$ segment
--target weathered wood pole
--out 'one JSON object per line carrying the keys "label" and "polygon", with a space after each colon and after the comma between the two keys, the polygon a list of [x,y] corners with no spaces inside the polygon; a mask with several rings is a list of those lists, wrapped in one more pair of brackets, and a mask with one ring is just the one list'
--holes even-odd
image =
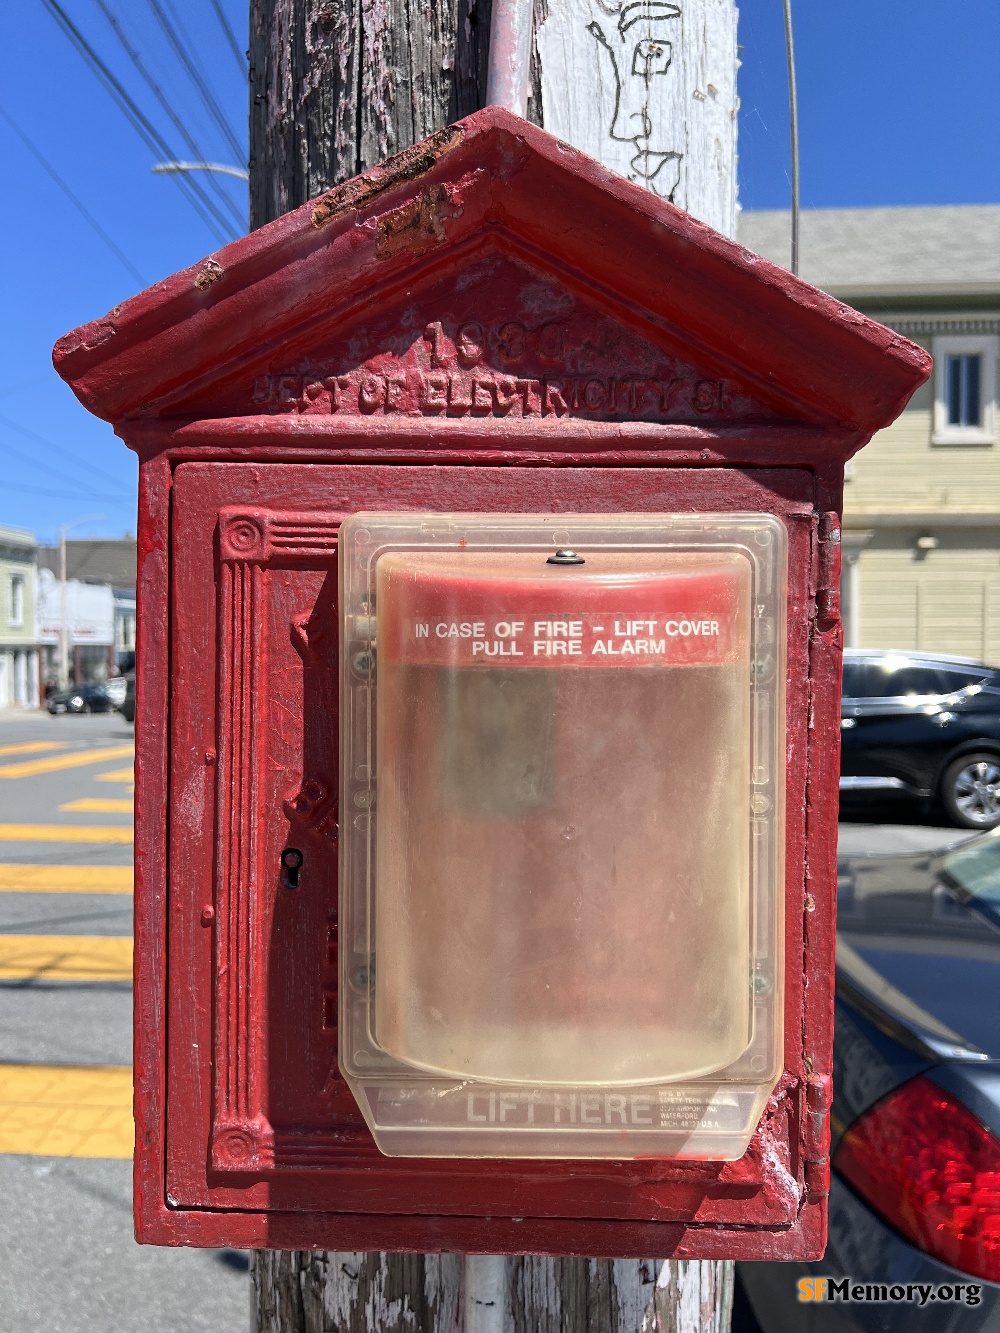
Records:
{"label": "weathered wood pole", "polygon": [[[398,0],[250,0],[250,222],[254,229],[485,104],[491,0],[433,0],[414,12]],[[261,1251],[252,1262],[251,1325],[254,1333],[704,1333],[728,1333],[734,1272],[730,1263],[521,1257],[466,1260],[463,1256]],[[731,236],[735,231],[736,15],[734,0],[535,0],[535,40],[527,117]]]}
{"label": "weathered wood pole", "polygon": [[[485,104],[491,0],[432,0],[413,15],[400,0],[251,0],[250,167],[251,227],[256,228]],[[728,235],[736,234],[737,9],[733,0],[534,0],[535,39],[528,118]]]}

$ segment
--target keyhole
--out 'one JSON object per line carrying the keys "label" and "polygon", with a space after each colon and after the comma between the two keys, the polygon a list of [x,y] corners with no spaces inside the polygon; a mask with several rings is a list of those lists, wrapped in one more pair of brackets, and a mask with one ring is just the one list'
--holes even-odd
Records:
{"label": "keyhole", "polygon": [[299,886],[299,874],[304,858],[302,853],[299,849],[289,847],[283,850],[280,858],[282,869],[282,884],[287,888],[296,890]]}

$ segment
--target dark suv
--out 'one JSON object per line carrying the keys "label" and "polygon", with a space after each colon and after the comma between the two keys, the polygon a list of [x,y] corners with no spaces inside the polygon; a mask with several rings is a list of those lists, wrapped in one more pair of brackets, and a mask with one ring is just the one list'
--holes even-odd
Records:
{"label": "dark suv", "polygon": [[964,828],[985,829],[1000,825],[1000,672],[970,659],[894,650],[846,650],[843,660],[841,796],[898,794],[919,801],[926,813],[937,803],[951,822]]}

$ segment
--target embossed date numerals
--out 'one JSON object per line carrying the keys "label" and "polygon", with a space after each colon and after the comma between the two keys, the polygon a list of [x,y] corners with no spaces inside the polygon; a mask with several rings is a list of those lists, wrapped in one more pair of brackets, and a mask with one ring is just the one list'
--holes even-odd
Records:
{"label": "embossed date numerals", "polygon": [[515,368],[530,360],[559,364],[564,356],[565,329],[560,323],[546,323],[532,330],[519,321],[508,321],[488,329],[478,322],[467,322],[458,327],[451,337],[441,320],[427,324],[423,337],[429,348],[432,369],[448,369],[459,366],[468,370],[481,365],[486,358],[493,360],[508,368]]}

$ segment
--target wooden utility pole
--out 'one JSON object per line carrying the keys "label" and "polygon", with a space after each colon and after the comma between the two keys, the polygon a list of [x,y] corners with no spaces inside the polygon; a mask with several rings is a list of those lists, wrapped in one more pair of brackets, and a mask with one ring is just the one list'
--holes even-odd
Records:
{"label": "wooden utility pole", "polygon": [[[251,0],[250,216],[256,228],[486,104],[491,0],[436,0],[414,11],[397,0]],[[676,1261],[261,1251],[253,1255],[252,1333],[721,1333],[729,1330],[733,1282],[732,1263]],[[734,0],[536,0],[527,117],[729,235],[735,232],[736,12]]]}

